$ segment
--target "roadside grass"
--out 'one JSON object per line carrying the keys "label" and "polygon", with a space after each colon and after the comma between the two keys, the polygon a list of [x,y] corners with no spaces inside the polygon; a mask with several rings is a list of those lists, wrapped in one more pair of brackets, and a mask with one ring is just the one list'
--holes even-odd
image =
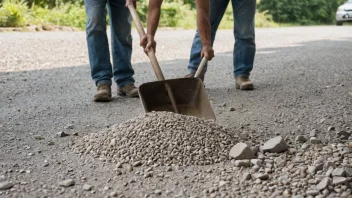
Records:
{"label": "roadside grass", "polygon": [[[64,26],[69,26],[84,30],[86,23],[86,18],[85,7],[79,2],[74,3],[58,4],[54,8],[50,9],[46,7],[35,5],[28,6],[25,0],[4,0],[2,4],[0,4],[0,27],[25,27],[29,25],[40,25],[45,26],[49,25]],[[196,11],[191,9],[188,5],[172,2],[164,2],[162,5],[162,10],[160,20],[159,27],[165,27],[179,29],[196,29],[197,25],[196,20]],[[272,16],[267,11],[261,12],[257,11],[255,18],[255,27],[283,27],[300,26],[323,25],[316,23],[308,23],[303,25],[298,23],[290,23],[280,24],[273,21]],[[229,5],[218,28],[221,29],[233,29],[234,25],[232,10],[232,6]],[[148,8],[148,1],[141,1],[137,7],[137,11],[145,27],[146,24],[146,16]],[[351,23],[344,23],[344,25],[351,25]],[[322,24],[325,25],[336,25],[334,24]],[[107,20],[109,22],[108,17]]]}

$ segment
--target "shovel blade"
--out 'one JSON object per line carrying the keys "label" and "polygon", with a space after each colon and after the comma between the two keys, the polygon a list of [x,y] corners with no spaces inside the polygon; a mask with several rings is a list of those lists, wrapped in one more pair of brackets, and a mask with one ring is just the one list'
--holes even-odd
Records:
{"label": "shovel blade", "polygon": [[180,114],[184,115],[193,116],[199,117],[199,118],[216,120],[216,118],[209,101],[202,81],[198,78],[180,78],[178,79],[171,79],[162,81],[158,81],[145,83],[139,86],[139,93],[142,104],[146,112],[159,111],[163,111],[174,112],[174,111],[167,93],[165,86],[167,83],[171,88],[173,94]]}

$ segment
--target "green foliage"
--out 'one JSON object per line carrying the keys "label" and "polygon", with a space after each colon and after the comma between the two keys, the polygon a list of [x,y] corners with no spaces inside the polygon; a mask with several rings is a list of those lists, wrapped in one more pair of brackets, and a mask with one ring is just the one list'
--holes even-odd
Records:
{"label": "green foliage", "polygon": [[31,11],[31,22],[35,24],[50,24],[62,26],[72,26],[84,29],[86,22],[86,14],[84,8],[80,5],[76,3],[74,4],[68,3],[60,6],[58,6],[52,9],[51,10],[34,5],[32,6]]}
{"label": "green foliage", "polygon": [[336,11],[339,5],[340,5],[346,0],[261,0],[258,6],[259,11],[263,12],[268,11],[268,13],[272,15],[275,22],[282,23],[297,23],[305,25],[306,24],[312,24],[321,23],[326,24],[334,22],[335,18]]}
{"label": "green foliage", "polygon": [[27,21],[28,12],[28,8],[24,0],[5,0],[0,8],[0,26],[11,27],[18,27],[26,25]]}

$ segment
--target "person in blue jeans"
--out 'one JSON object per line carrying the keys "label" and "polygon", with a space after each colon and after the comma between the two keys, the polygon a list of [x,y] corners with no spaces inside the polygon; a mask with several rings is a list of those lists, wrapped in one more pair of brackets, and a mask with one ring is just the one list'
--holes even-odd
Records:
{"label": "person in blue jeans", "polygon": [[[86,30],[86,36],[89,58],[91,72],[91,76],[97,86],[97,90],[94,96],[94,101],[100,102],[111,101],[111,91],[112,79],[113,77],[118,87],[118,95],[133,97],[138,97],[138,90],[134,84],[135,82],[133,77],[134,71],[131,64],[132,44],[131,27],[132,19],[127,5],[133,3],[135,6],[135,0],[84,0],[87,15]],[[110,54],[107,34],[106,31],[106,6],[110,18],[111,34],[112,65],[110,59]]]}
{"label": "person in blue jeans", "polygon": [[[234,22],[235,25],[234,32],[235,41],[233,55],[233,62],[234,66],[233,73],[235,79],[236,88],[242,90],[251,90],[255,88],[249,78],[251,70],[252,72],[256,49],[255,40],[255,26],[256,0],[231,0],[233,10]],[[230,0],[210,0],[210,12],[211,34],[211,44],[213,45],[217,29],[221,21]],[[190,54],[190,58],[188,68],[189,74],[185,77],[193,77],[201,61],[201,57],[200,55],[202,47],[201,41],[197,29],[193,42]],[[206,68],[200,78],[204,81]]]}

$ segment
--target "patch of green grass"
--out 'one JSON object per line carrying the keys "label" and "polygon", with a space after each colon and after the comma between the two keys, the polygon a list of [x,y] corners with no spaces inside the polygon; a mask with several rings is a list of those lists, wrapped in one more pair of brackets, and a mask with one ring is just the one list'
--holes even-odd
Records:
{"label": "patch of green grass", "polygon": [[0,7],[0,26],[9,27],[21,27],[27,24],[27,23],[29,12],[28,6],[27,6],[25,1],[23,0],[5,0],[3,4]]}

